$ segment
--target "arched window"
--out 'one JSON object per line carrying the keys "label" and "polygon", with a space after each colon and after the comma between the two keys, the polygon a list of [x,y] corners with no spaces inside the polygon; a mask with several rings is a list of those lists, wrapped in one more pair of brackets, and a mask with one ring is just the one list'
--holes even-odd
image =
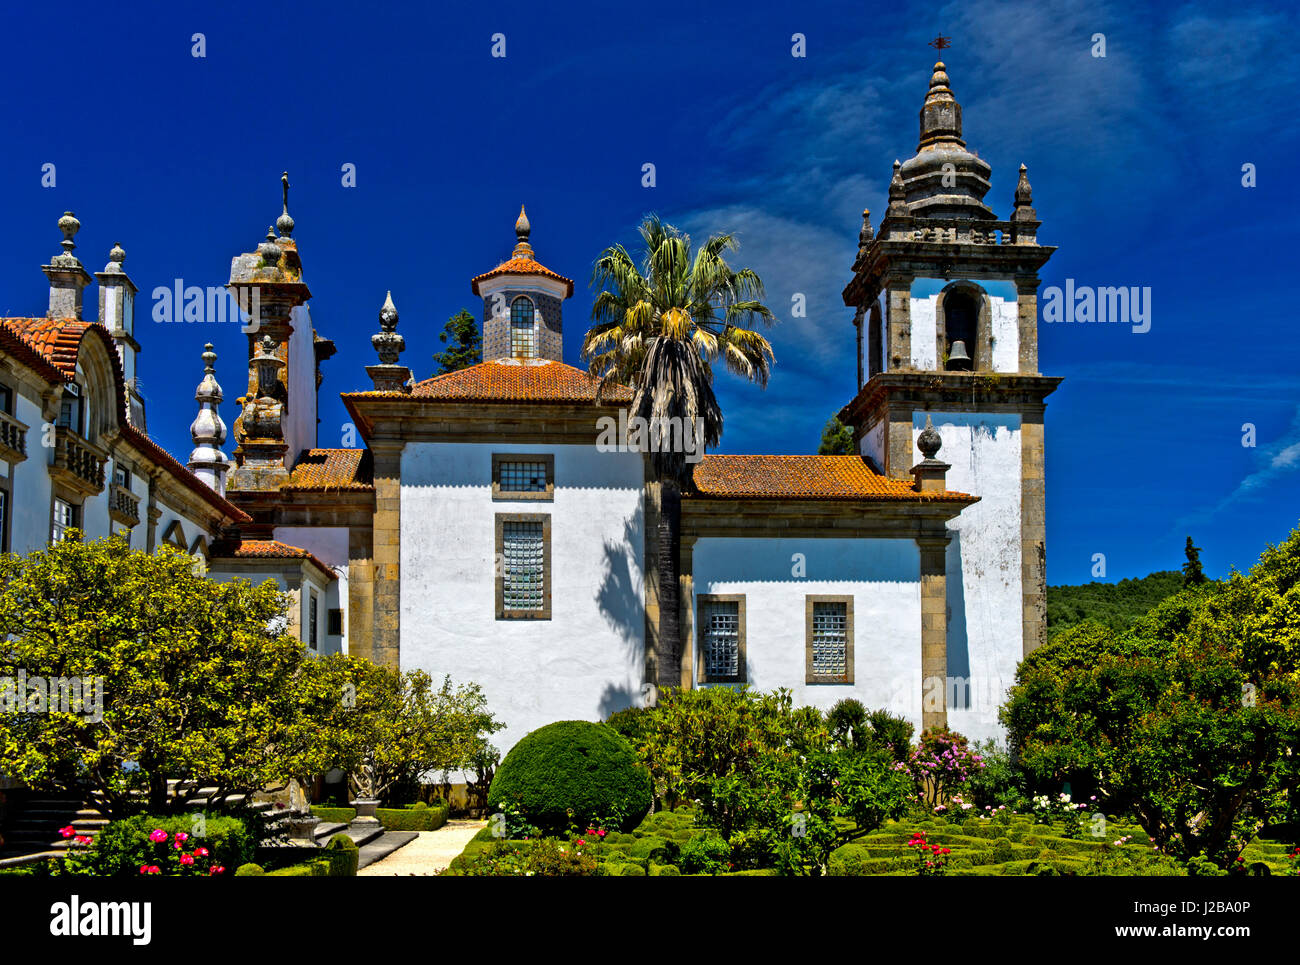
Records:
{"label": "arched window", "polygon": [[515,358],[533,358],[537,356],[535,325],[535,310],[532,300],[524,296],[519,296],[511,303],[511,356]]}
{"label": "arched window", "polygon": [[[946,340],[945,353],[945,369],[968,370],[973,369],[977,348],[978,310],[974,299],[965,292],[958,291],[947,294],[943,301]],[[952,358],[955,346],[960,340],[966,359],[958,359]]]}

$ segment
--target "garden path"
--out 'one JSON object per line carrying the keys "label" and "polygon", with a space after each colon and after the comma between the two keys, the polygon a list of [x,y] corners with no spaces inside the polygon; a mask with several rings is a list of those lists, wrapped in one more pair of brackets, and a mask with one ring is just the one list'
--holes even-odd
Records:
{"label": "garden path", "polygon": [[486,821],[464,820],[449,820],[442,828],[432,831],[418,832],[418,838],[390,855],[361,870],[357,876],[403,876],[412,875],[423,876],[436,875],[446,868],[480,830],[486,826]]}

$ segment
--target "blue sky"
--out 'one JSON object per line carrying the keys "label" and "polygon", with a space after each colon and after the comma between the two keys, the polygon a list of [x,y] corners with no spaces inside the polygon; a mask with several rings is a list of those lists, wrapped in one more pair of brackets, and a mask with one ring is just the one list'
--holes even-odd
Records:
{"label": "blue sky", "polygon": [[[445,319],[463,306],[479,312],[468,281],[509,255],[518,205],[527,202],[538,260],[578,282],[566,312],[566,360],[574,364],[591,305],[590,264],[605,245],[632,241],[640,216],[652,210],[695,233],[734,231],[743,243],[736,260],[759,271],[780,321],[769,333],[779,361],[765,393],[720,374],[725,452],[814,452],[822,423],[854,393],[853,317],[838,298],[854,257],[862,207],[881,213],[892,161],[915,153],[918,112],[935,54],[925,43],[939,31],[953,38],[944,58],[964,115],[966,143],[994,166],[990,205],[1007,217],[1019,163],[1028,164],[1043,243],[1059,246],[1042,284],[1150,286],[1153,324],[1145,335],[1120,325],[1040,325],[1040,369],[1067,380],[1049,400],[1047,434],[1049,582],[1085,582],[1100,552],[1110,580],[1181,565],[1183,537],[1192,533],[1213,576],[1251,565],[1266,542],[1282,539],[1300,516],[1300,380],[1292,305],[1293,162],[1300,142],[1280,42],[1295,35],[1296,13],[1253,3],[1146,5],[1028,0],[1008,3],[801,4],[794,12],[745,4],[390,6],[261,4],[255,10],[142,3],[11,7],[6,18],[5,152],[0,153],[0,315],[44,314],[47,291],[38,267],[59,251],[55,220],[69,208],[83,221],[77,254],[96,272],[119,241],[140,294],[141,373],[152,435],[184,461],[203,341],[216,343],[229,423],[245,377],[246,340],[235,325],[156,325],[148,321],[148,295],[156,285],[223,285],[233,254],[253,249],[279,212],[279,173],[286,168],[316,328],[340,347],[322,383],[320,445],[338,445],[346,417],[336,393],[365,386],[378,310],[391,288],[408,348],[402,360],[425,378]],[[792,293],[806,294],[807,318],[790,318]],[[791,57],[793,33],[807,36],[807,57]],[[643,163],[656,164],[656,187],[641,187]],[[506,58],[489,55],[496,32],[506,34]],[[1094,33],[1106,35],[1106,57],[1090,55]],[[44,163],[56,164],[56,187],[41,186]],[[193,33],[205,34],[206,57],[191,56]],[[1242,187],[1244,163],[1256,165],[1257,187]],[[1242,447],[1243,423],[1256,426],[1257,446]],[[343,164],[356,165],[356,187],[342,186]]]}

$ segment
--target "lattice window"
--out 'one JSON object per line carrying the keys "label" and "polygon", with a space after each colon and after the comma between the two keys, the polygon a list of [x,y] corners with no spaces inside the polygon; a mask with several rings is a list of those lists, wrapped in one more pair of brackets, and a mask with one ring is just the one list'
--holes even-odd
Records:
{"label": "lattice window", "polygon": [[819,677],[843,677],[847,674],[848,652],[848,629],[847,604],[843,602],[819,602],[813,604],[812,623],[812,674]]}
{"label": "lattice window", "polygon": [[741,623],[739,601],[710,601],[702,604],[700,608],[701,638],[703,642],[706,679],[738,679],[741,675],[742,664],[741,649]]}
{"label": "lattice window", "polygon": [[547,488],[547,463],[543,461],[502,461],[499,465],[499,487],[501,492],[545,492]]}
{"label": "lattice window", "polygon": [[543,523],[539,521],[503,523],[503,585],[505,610],[544,610],[545,551]]}
{"label": "lattice window", "polygon": [[511,305],[511,356],[515,358],[536,358],[537,354],[534,305],[529,298],[522,296],[515,299]]}

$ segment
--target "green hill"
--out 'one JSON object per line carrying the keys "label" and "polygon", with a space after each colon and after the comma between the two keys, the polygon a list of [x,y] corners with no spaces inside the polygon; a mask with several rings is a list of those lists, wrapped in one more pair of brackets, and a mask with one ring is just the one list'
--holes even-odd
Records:
{"label": "green hill", "polygon": [[1087,618],[1119,630],[1123,629],[1164,599],[1183,588],[1183,575],[1178,571],[1160,571],[1135,579],[1125,579],[1115,583],[1092,582],[1087,584],[1048,586],[1047,594],[1048,639]]}

